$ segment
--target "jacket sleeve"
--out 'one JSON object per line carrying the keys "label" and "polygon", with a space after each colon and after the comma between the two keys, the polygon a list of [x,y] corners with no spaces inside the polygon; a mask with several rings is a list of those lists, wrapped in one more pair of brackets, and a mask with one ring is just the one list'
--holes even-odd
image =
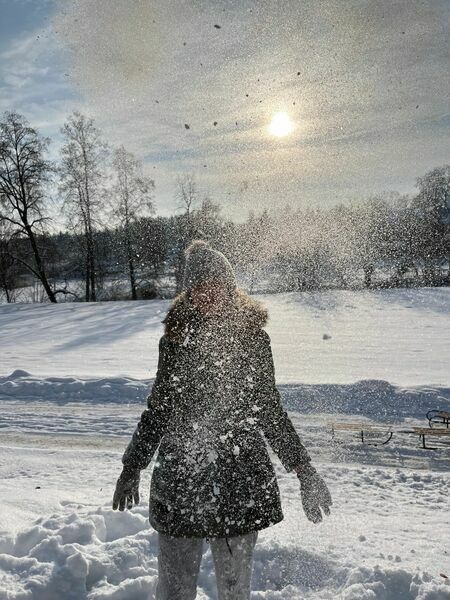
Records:
{"label": "jacket sleeve", "polygon": [[140,420],[126,449],[122,458],[122,462],[125,467],[138,470],[145,469],[149,464],[166,430],[172,411],[178,379],[175,375],[174,368],[177,352],[175,347],[176,343],[169,340],[163,335],[159,343],[159,356],[156,376],[150,393],[147,399],[147,408],[141,415]]}
{"label": "jacket sleeve", "polygon": [[265,437],[285,468],[289,472],[300,466],[310,462],[311,458],[296,431],[292,422],[282,404],[280,395],[275,382],[275,373],[270,338],[266,331],[262,330],[257,342],[259,360],[255,396],[256,401],[254,407],[261,428]]}

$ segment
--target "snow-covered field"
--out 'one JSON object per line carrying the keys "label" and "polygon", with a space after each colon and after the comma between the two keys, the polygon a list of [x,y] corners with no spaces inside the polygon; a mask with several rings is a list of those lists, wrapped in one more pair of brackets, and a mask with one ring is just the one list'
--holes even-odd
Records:
{"label": "snow-covered field", "polygon": [[[279,388],[296,427],[334,494],[333,515],[318,527],[308,522],[302,513],[297,479],[276,463],[286,519],[261,533],[256,547],[252,599],[365,600],[450,600],[450,573],[450,445],[440,444],[438,451],[422,450],[416,436],[396,433],[388,446],[361,445],[356,434],[339,434],[333,442],[326,421],[364,419],[392,423],[404,429],[426,423],[424,416],[429,408],[450,409],[450,288],[367,292],[339,292],[261,296],[271,315],[267,330],[271,336]],[[156,582],[157,537],[146,521],[150,468],[143,477],[141,506],[126,513],[112,512],[110,504],[121,455],[144,404],[156,366],[158,342],[168,301],[155,302],[0,306],[0,599],[35,600],[141,600],[151,598]],[[212,557],[205,542],[198,598],[216,598]]]}

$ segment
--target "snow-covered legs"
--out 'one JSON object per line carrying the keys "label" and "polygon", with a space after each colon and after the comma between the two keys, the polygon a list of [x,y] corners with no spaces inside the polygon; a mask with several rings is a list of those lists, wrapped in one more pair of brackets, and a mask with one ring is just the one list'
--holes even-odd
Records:
{"label": "snow-covered legs", "polygon": [[[158,578],[155,600],[195,600],[197,591],[197,581],[203,550],[203,538],[176,538],[159,533]],[[225,538],[211,538],[210,543],[215,569],[219,600],[248,600],[250,595],[253,555],[258,533],[254,532],[246,535],[228,538],[229,550]]]}
{"label": "snow-covered legs", "polygon": [[197,593],[197,581],[203,550],[203,538],[176,538],[159,533],[158,577],[155,600],[195,600]]}
{"label": "snow-covered legs", "polygon": [[253,559],[253,553],[257,538],[258,532],[252,532],[250,534],[228,538],[229,549],[224,538],[211,539],[210,544],[214,562],[219,600],[248,600],[250,596]]}

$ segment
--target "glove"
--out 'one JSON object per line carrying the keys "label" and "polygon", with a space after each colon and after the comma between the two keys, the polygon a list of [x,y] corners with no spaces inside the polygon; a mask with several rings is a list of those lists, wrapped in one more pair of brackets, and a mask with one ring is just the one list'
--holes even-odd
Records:
{"label": "glove", "polygon": [[297,476],[300,482],[302,503],[305,514],[308,519],[314,523],[318,523],[322,521],[322,517],[321,508],[326,515],[330,515],[330,507],[332,503],[331,495],[324,481],[313,467],[309,464],[305,464],[298,468],[297,472]]}
{"label": "glove", "polygon": [[139,493],[140,471],[124,468],[117,481],[115,491],[114,493],[112,506],[113,510],[118,510],[122,511],[126,508],[130,510],[133,506],[133,500],[135,505],[139,504]]}

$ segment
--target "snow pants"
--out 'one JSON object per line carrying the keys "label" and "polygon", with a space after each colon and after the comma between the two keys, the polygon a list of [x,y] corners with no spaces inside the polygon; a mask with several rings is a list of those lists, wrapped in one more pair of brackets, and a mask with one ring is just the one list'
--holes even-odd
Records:
{"label": "snow pants", "polygon": [[[155,600],[195,600],[197,593],[197,582],[203,551],[203,538],[176,538],[159,533],[158,577]],[[210,538],[209,540],[214,564],[219,600],[249,600],[250,595],[254,548],[256,543],[258,531],[246,535],[227,538]]]}

